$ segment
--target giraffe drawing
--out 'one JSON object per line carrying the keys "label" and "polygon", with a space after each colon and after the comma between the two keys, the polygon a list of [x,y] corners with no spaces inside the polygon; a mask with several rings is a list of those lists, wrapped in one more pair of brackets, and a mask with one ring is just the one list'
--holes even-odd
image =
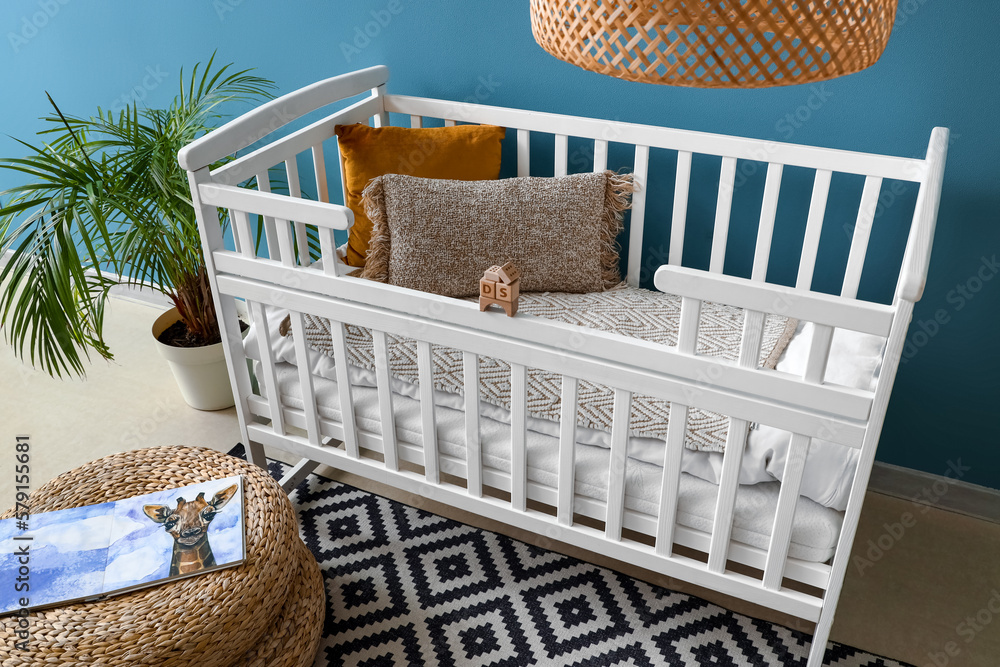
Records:
{"label": "giraffe drawing", "polygon": [[172,508],[167,505],[145,505],[142,510],[153,521],[163,525],[168,534],[173,538],[173,553],[168,577],[199,571],[217,565],[208,538],[209,525],[216,515],[230,500],[239,488],[235,484],[215,494],[211,501],[206,501],[204,492],[200,493],[194,500],[189,502],[179,496],[176,506]]}

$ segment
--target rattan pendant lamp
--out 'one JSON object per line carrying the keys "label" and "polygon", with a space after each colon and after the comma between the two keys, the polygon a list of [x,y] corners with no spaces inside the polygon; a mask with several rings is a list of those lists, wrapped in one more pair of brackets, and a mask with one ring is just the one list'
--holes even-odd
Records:
{"label": "rattan pendant lamp", "polygon": [[809,2],[789,0],[631,0],[530,0],[533,36],[539,45],[557,58],[591,71],[633,81],[708,88],[755,88],[816,82],[856,72],[875,64],[883,52],[890,36],[898,0],[817,0]]}

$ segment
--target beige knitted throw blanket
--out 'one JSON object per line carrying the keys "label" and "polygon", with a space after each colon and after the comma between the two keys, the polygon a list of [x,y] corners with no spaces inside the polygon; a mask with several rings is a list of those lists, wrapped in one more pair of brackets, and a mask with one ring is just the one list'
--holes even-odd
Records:
{"label": "beige knitted throw blanket", "polygon": [[[579,294],[555,293],[529,293],[520,295],[519,312],[670,346],[677,344],[681,297],[620,284],[608,291]],[[738,358],[745,313],[739,308],[706,302],[702,304],[697,353],[733,362]],[[561,374],[530,368],[527,375],[527,408],[530,416],[556,421],[560,420]],[[582,379],[579,384],[578,425],[610,432],[613,419],[614,390]],[[728,417],[694,408],[689,411],[685,447],[703,451],[724,451]],[[647,395],[633,395],[630,425],[630,435],[659,438],[666,438],[670,402]],[[510,365],[500,359],[479,357],[480,399],[499,407],[510,410]],[[772,370],[798,325],[794,319],[769,314],[765,323],[760,359],[761,366]],[[434,345],[434,388],[457,394],[464,394],[462,351]],[[387,334],[390,371],[394,378],[418,385],[416,342]],[[375,368],[372,337],[368,328],[346,325],[349,364],[368,371]],[[318,352],[334,357],[328,319],[305,315],[305,329],[308,345]],[[281,330],[283,335],[292,335],[286,319]]]}

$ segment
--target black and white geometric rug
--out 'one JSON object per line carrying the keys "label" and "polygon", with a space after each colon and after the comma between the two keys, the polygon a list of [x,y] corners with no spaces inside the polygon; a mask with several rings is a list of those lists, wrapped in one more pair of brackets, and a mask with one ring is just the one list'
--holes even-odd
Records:
{"label": "black and white geometric rug", "polygon": [[[321,565],[326,586],[327,613],[323,640],[315,667],[415,665],[517,667],[524,665],[722,667],[805,666],[811,637],[774,624],[740,615],[695,597],[659,588],[616,572],[447,519],[311,474],[290,496],[299,516],[303,539]],[[840,667],[906,667],[901,663],[830,643],[824,664]],[[271,461],[271,474],[280,479],[285,465]],[[243,457],[242,445],[229,453]]]}

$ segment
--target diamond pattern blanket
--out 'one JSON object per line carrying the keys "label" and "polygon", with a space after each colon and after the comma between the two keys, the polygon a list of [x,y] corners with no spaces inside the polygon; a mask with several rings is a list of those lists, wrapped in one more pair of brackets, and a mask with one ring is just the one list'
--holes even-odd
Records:
{"label": "diamond pattern blanket", "polygon": [[[579,294],[555,293],[527,293],[520,296],[519,312],[670,346],[677,345],[681,297],[634,287],[622,283],[608,291]],[[699,323],[698,354],[734,362],[738,357],[744,319],[743,309],[705,301]],[[534,368],[528,370],[527,406],[530,416],[557,421],[560,417],[562,375]],[[579,384],[577,424],[594,429],[610,431],[613,418],[614,391],[610,387],[583,380]],[[692,407],[689,413],[685,446],[700,451],[724,451],[728,417]],[[665,439],[669,420],[669,401],[639,394],[633,396],[630,435]],[[501,359],[479,357],[480,399],[504,409],[510,410],[510,365]],[[462,351],[435,345],[433,356],[435,389],[456,394],[464,394]],[[764,368],[773,369],[796,328],[797,320],[770,314],[766,319],[759,363]],[[394,378],[418,385],[417,348],[415,340],[388,335],[389,367]],[[375,364],[371,331],[365,328],[347,324],[346,333],[350,366],[373,371]],[[305,329],[308,346],[333,358],[329,320],[306,314]],[[286,321],[281,328],[284,335],[292,335]]]}

